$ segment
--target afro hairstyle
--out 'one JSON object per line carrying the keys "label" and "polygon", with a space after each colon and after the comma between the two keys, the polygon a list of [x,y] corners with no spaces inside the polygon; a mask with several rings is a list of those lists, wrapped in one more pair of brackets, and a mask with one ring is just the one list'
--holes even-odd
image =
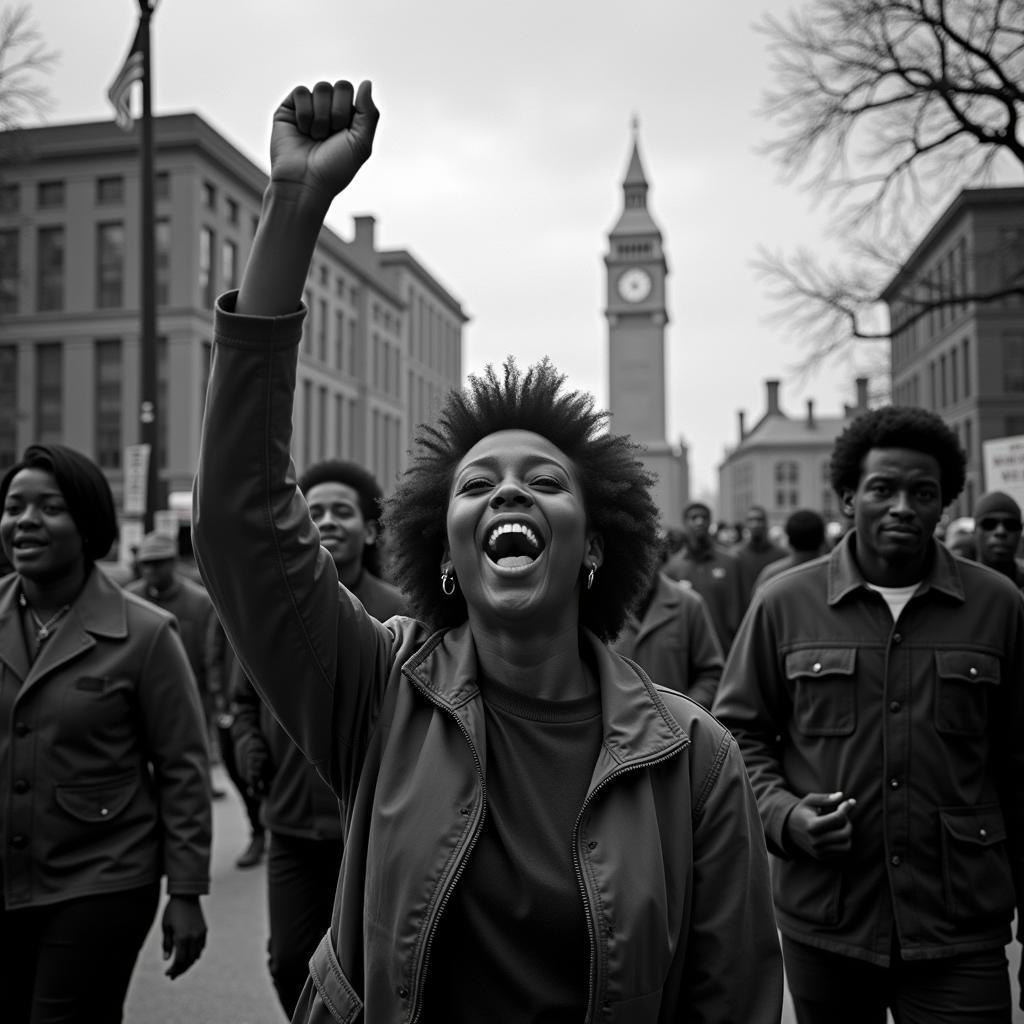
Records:
{"label": "afro hairstyle", "polygon": [[469,617],[461,587],[450,597],[443,597],[440,586],[441,564],[445,549],[447,512],[455,470],[466,453],[485,436],[504,430],[527,430],[545,437],[571,460],[580,483],[589,528],[604,537],[604,560],[590,590],[580,586],[580,623],[605,640],[617,637],[628,612],[645,590],[658,558],[658,511],[649,492],[653,479],[638,458],[639,447],[626,436],[602,432],[608,414],[594,410],[592,395],[562,389],[566,378],[546,358],[522,372],[510,356],[499,374],[491,364],[482,375],[471,375],[464,390],[452,390],[434,425],[422,425],[417,432],[413,460],[384,509],[393,553],[392,577],[408,598],[416,614],[433,629],[459,625]]}
{"label": "afro hairstyle", "polygon": [[860,483],[864,458],[872,448],[907,448],[934,456],[939,462],[941,499],[944,507],[954,500],[964,487],[966,476],[966,455],[955,434],[937,414],[923,408],[890,405],[867,411],[856,417],[838,437],[833,448],[830,464],[830,483],[841,499],[845,490],[855,491]]}

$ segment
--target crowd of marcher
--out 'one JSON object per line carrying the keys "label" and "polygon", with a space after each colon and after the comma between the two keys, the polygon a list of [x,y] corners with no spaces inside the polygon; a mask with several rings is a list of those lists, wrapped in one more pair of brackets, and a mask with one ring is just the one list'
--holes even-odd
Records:
{"label": "crowd of marcher", "polygon": [[0,540],[10,570],[0,580],[0,1012],[11,1022],[116,1022],[164,883],[163,946],[174,979],[203,953],[211,832],[211,762],[220,761],[246,811],[251,833],[239,869],[267,860],[268,968],[284,1014],[296,1021],[778,1022],[785,977],[799,1022],[1009,1022],[1012,994],[1005,950],[1024,897],[1024,614],[1021,509],[1009,495],[990,491],[974,504],[970,548],[941,535],[942,515],[965,486],[965,451],[942,419],[922,409],[889,406],[859,414],[834,443],[830,474],[844,522],[835,536],[817,511],[797,509],[773,537],[766,508],[752,505],[742,526],[716,528],[709,503],[689,502],[678,531],[661,525],[637,449],[546,361],[522,371],[513,360],[471,378],[418,433],[411,465],[388,500],[371,474],[353,462],[322,461],[297,474],[289,453],[304,281],[324,214],[370,154],[378,116],[368,83],[295,88],[273,115],[271,182],[240,290],[220,297],[191,528],[199,580],[182,569],[176,537],[148,533],[135,552],[135,579],[118,586],[102,567],[118,528],[106,477],[86,456],[60,445],[32,445],[0,481]]}

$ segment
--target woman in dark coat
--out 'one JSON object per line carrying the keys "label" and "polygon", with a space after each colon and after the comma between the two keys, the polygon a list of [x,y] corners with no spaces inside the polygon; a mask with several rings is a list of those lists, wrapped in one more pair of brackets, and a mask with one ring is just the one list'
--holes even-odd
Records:
{"label": "woman in dark coat", "polygon": [[4,1020],[118,1022],[136,958],[156,913],[161,878],[166,876],[168,897],[163,916],[163,945],[170,978],[181,974],[200,956],[207,932],[198,897],[208,891],[211,830],[208,759],[197,689],[172,616],[124,592],[94,565],[110,548],[118,529],[109,485],[97,465],[77,451],[51,443],[30,446],[0,482],[0,540],[14,571],[0,581],[0,864],[3,901],[0,910],[0,1015]]}

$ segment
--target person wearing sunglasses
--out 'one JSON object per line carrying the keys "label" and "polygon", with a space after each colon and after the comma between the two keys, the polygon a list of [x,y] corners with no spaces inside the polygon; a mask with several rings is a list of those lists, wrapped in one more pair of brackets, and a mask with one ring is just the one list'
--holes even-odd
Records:
{"label": "person wearing sunglasses", "polygon": [[974,511],[976,551],[977,561],[1007,576],[1020,588],[1024,588],[1024,567],[1017,558],[1022,532],[1021,506],[1010,496],[1003,491],[990,491],[979,498]]}

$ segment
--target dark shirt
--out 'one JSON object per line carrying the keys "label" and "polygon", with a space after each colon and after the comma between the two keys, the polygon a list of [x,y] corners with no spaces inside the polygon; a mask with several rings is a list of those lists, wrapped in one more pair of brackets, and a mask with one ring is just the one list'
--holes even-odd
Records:
{"label": "dark shirt", "polygon": [[439,926],[433,948],[423,1019],[432,1023],[469,1024],[531,1021],[555,1023],[585,1019],[590,947],[580,881],[576,875],[572,852],[575,821],[585,798],[602,739],[601,706],[598,694],[575,700],[551,701],[525,697],[503,686],[485,682],[487,815],[481,836]]}
{"label": "dark shirt", "polygon": [[695,554],[685,546],[669,559],[663,570],[666,575],[675,580],[689,583],[705,601],[724,655],[728,653],[744,611],[743,590],[738,566],[734,557],[714,546]]}

